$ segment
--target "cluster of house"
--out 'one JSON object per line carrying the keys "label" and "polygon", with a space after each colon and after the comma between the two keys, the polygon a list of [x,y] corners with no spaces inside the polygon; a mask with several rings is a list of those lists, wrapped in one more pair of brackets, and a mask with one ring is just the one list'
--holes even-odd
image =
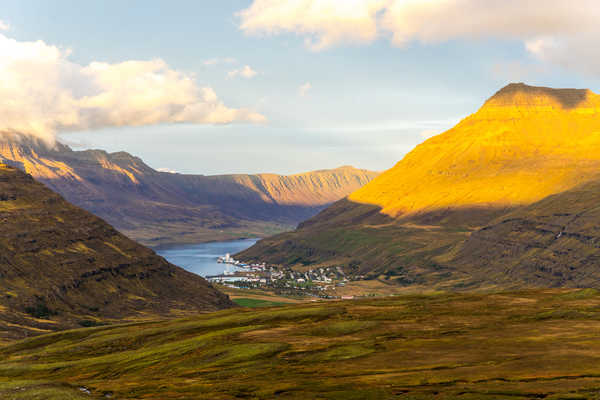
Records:
{"label": "cluster of house", "polygon": [[238,260],[236,260],[232,257],[231,257],[230,253],[226,253],[226,255],[222,257],[218,257],[217,259],[217,263],[231,264],[232,265],[243,267],[248,266]]}
{"label": "cluster of house", "polygon": [[[208,281],[224,284],[229,286],[246,288],[253,287],[265,287],[278,289],[292,289],[309,294],[317,295],[335,288],[337,286],[344,286],[348,279],[343,270],[339,267],[324,267],[302,271],[297,271],[287,267],[263,264],[243,264],[239,263],[235,265],[241,268],[234,272],[227,272],[221,275],[207,277]],[[222,260],[228,260],[232,264],[232,260],[227,254]]]}

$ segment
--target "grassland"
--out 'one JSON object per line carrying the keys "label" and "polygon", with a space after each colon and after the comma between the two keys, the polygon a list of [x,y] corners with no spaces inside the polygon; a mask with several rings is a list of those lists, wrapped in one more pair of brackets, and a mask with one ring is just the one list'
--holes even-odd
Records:
{"label": "grassland", "polygon": [[270,291],[261,289],[242,289],[220,284],[214,284],[215,288],[227,295],[234,301],[238,299],[245,299],[262,300],[262,301],[278,303],[277,305],[300,303],[311,301],[305,297],[293,298],[290,296],[284,296],[278,295]]}
{"label": "grassland", "polygon": [[244,307],[252,308],[269,307],[286,305],[286,303],[269,301],[265,300],[250,298],[239,298],[232,300],[238,305]]}
{"label": "grassland", "polygon": [[408,399],[600,399],[600,293],[594,290],[539,290],[488,294],[439,294],[389,297],[381,299],[297,304],[263,309],[235,309],[184,319],[78,329],[39,336],[0,348],[0,399],[82,399],[99,398],[132,399],[383,399],[387,398]]}
{"label": "grassland", "polygon": [[393,220],[381,214],[378,208],[342,200],[338,202],[294,231],[274,236],[261,240],[253,246],[235,255],[236,259],[248,262],[256,261],[288,266],[299,269],[304,267],[317,268],[323,266],[340,266],[349,274],[365,275],[371,279],[383,279],[400,287],[404,286],[436,288],[441,285],[451,289],[466,276],[455,268],[448,268],[444,264],[436,262],[436,258],[447,253],[457,244],[469,238],[470,230],[461,222],[447,226],[439,226],[407,224]]}

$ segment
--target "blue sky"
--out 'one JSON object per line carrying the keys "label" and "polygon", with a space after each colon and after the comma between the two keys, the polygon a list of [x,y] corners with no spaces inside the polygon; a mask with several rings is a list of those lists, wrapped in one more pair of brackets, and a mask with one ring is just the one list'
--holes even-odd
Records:
{"label": "blue sky", "polygon": [[[585,50],[586,38],[596,33],[584,23],[574,31],[572,21],[582,13],[597,17],[597,7],[584,0],[581,9],[564,13],[556,1],[536,2],[549,8],[542,17],[530,16],[522,4],[536,5],[534,0],[491,2],[489,8],[468,0],[457,1],[460,10],[428,0],[428,7],[406,5],[397,0],[351,0],[359,4],[381,7],[373,17],[378,25],[376,36],[356,23],[356,29],[337,16],[336,0],[300,0],[309,3],[333,4],[333,8],[320,8],[318,18],[286,6],[284,0],[206,1],[61,1],[3,0],[0,19],[6,27],[0,34],[17,43],[6,48],[19,50],[19,44],[39,40],[62,51],[56,62],[83,67],[83,76],[90,76],[85,67],[97,61],[111,66],[130,60],[162,60],[169,69],[190,78],[198,88],[210,87],[227,109],[227,117],[194,113],[160,116],[143,123],[130,118],[146,111],[138,105],[127,117],[102,114],[102,123],[66,123],[62,107],[59,123],[43,117],[53,135],[79,149],[92,147],[134,153],[153,167],[200,174],[273,172],[288,173],[346,165],[379,170],[391,167],[425,137],[448,128],[478,108],[486,98],[510,81],[523,81],[536,85],[598,88],[594,50]],[[473,18],[495,18],[501,22],[482,28],[453,17],[457,11]],[[394,1],[400,13],[386,25],[377,18],[393,8]],[[525,32],[507,22],[520,18],[534,26]],[[562,56],[566,52],[591,58],[572,61]],[[87,85],[70,78],[68,89],[75,93],[74,85]],[[110,106],[127,108],[116,95]],[[252,71],[245,77],[240,73],[246,65]],[[21,125],[7,125],[4,129],[17,130]],[[189,100],[196,106],[206,100]],[[249,9],[246,17],[237,13]],[[185,78],[176,78],[179,86]]]}

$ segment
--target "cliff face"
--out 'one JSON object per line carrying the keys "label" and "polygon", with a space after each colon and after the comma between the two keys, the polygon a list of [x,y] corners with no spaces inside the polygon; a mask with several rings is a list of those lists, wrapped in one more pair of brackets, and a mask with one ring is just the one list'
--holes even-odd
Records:
{"label": "cliff face", "polygon": [[100,216],[131,237],[148,245],[153,245],[267,235],[294,227],[297,223],[314,215],[328,205],[367,183],[375,176],[374,172],[347,167],[288,176],[270,174],[205,176],[164,173],[152,169],[140,159],[123,152],[110,154],[99,150],[74,151],[60,144],[53,148],[27,138],[5,137],[0,143],[0,160],[24,170],[72,202]]}
{"label": "cliff face", "polygon": [[237,175],[209,177],[217,185],[219,181],[226,181],[230,179],[245,189],[249,189],[253,192],[258,193],[261,199],[268,203],[291,206],[318,207],[332,203],[346,196],[351,191],[358,189],[372,180],[378,174],[372,171],[357,169],[347,165],[331,170],[320,170],[285,176],[273,174],[243,175]]}
{"label": "cliff face", "polygon": [[[588,90],[542,88],[512,83],[498,92],[474,114],[466,118],[453,128],[420,144],[395,166],[352,194],[300,225],[298,230],[263,240],[239,256],[246,259],[256,259],[288,264],[328,264],[345,265],[371,277],[390,280],[409,286],[453,288],[538,285],[571,286],[592,284],[595,278],[590,269],[597,254],[594,236],[581,232],[600,222],[596,217],[593,199],[582,204],[574,201],[579,195],[593,197],[595,193],[589,188],[582,192],[581,185],[599,181],[600,163],[600,97]],[[561,236],[556,244],[550,239],[560,234],[559,225],[572,230],[573,235]],[[540,217],[537,212],[551,204],[553,211]],[[585,263],[589,268],[573,267],[572,263]]]}
{"label": "cliff face", "polygon": [[170,264],[150,250],[127,238],[102,220],[71,204],[30,176],[0,163],[0,292],[0,338],[15,338],[63,328],[127,319],[141,319],[153,316],[173,316],[215,310],[233,306],[228,297],[215,289],[202,278]]}

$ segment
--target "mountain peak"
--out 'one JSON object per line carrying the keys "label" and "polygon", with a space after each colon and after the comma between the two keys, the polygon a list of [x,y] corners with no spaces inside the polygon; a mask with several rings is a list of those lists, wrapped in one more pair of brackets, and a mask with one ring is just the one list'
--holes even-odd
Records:
{"label": "mountain peak", "polygon": [[569,189],[598,175],[600,164],[600,96],[586,89],[557,89],[538,87],[518,83],[508,85],[497,92],[474,114],[462,120],[458,125],[418,146],[394,167],[349,196],[352,201],[380,206],[386,214],[393,216],[458,207],[508,207],[535,202],[548,195]]}
{"label": "mountain peak", "polygon": [[560,89],[537,86],[531,86],[521,82],[519,83],[511,83],[497,91],[491,98],[486,101],[482,109],[493,107],[508,107],[512,106],[519,107],[559,107],[567,110],[582,107],[599,107],[598,95],[587,89],[561,88]]}

